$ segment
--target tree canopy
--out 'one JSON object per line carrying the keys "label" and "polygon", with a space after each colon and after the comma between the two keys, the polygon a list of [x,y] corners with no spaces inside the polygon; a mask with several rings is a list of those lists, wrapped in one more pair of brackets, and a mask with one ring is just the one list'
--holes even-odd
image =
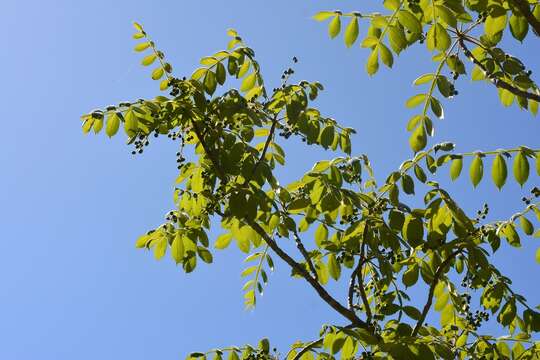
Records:
{"label": "tree canopy", "polygon": [[[407,122],[413,156],[383,179],[376,179],[367,155],[354,152],[350,137],[356,131],[323,114],[313,103],[324,87],[319,82],[293,81],[294,68],[284,71],[279,87],[268,89],[254,52],[234,29],[228,30],[228,48],[202,58],[190,77],[175,77],[171,63],[140,24],[135,23],[135,51],[142,53],[142,65],[152,67],[151,75],[165,95],[122,103],[82,115],[84,133],[104,131],[111,138],[122,128],[135,155],[141,153],[156,138],[165,136],[178,143],[178,175],[173,193],[173,207],[165,221],[136,240],[137,248],[150,249],[157,260],[169,254],[186,273],[194,271],[201,262],[211,264],[216,250],[226,250],[233,242],[247,257],[248,266],[240,276],[245,277],[244,298],[247,308],[255,306],[275,266],[289,266],[293,277],[313,288],[315,294],[343,318],[340,324],[321,324],[320,338],[292,343],[290,349],[274,349],[266,337],[257,344],[189,353],[188,358],[240,359],[271,358],[304,359],[455,359],[539,359],[540,306],[530,303],[512,288],[512,281],[491,261],[496,252],[520,246],[523,238],[540,235],[540,190],[535,186],[523,200],[524,206],[507,219],[491,222],[485,220],[490,208],[487,204],[472,216],[463,211],[458,202],[433,176],[447,170],[452,181],[458,178],[466,165],[471,184],[476,188],[488,170],[494,186],[502,190],[508,180],[529,187],[528,179],[540,174],[540,149],[525,145],[486,151],[456,152],[453,142],[430,143],[434,126],[432,118],[444,118],[443,101],[457,96],[456,81],[467,76],[496,86],[502,106],[515,105],[536,115],[540,91],[524,61],[504,51],[505,40],[523,42],[527,35],[537,42],[540,35],[540,3],[527,1],[391,0],[362,12],[322,11],[314,15],[315,21],[327,21],[330,39],[342,33],[346,47],[358,43],[369,51],[364,69],[372,76],[379,70],[379,62],[391,68],[397,55],[411,47],[424,45],[435,63],[433,72],[419,75],[414,82],[421,90],[406,101],[405,107],[422,109]],[[294,136],[309,146],[321,147],[337,153],[336,158],[319,160],[301,179],[283,185],[276,174],[276,168],[289,166],[281,144]],[[326,284],[331,281],[347,282],[346,304],[328,291]],[[492,320],[508,335],[500,336],[483,332],[482,324]],[[223,231],[217,239],[209,239],[209,230],[219,222]],[[431,311],[440,313],[438,325],[425,323]],[[421,297],[412,297],[409,289],[415,285],[424,290]],[[540,264],[540,248],[533,255]],[[368,28],[361,40],[360,26]],[[184,149],[193,148],[193,157]]]}

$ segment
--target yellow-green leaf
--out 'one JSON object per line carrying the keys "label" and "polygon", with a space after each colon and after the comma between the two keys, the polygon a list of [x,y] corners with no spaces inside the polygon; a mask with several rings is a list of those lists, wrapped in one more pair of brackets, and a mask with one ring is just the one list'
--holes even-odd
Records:
{"label": "yellow-green leaf", "polygon": [[534,232],[534,227],[532,223],[524,216],[520,216],[520,225],[523,231],[526,235],[532,235]]}
{"label": "yellow-green leaf", "polygon": [[514,159],[513,166],[513,173],[516,180],[521,186],[526,182],[529,176],[529,163],[527,158],[523,151],[519,151]]}
{"label": "yellow-green leaf", "polygon": [[146,66],[150,65],[156,60],[157,56],[156,54],[151,54],[147,56],[146,56],[141,60],[141,64],[144,66]]}
{"label": "yellow-green leaf", "polygon": [[424,102],[426,98],[426,94],[418,94],[409,98],[405,103],[406,107],[411,108],[418,106]]}
{"label": "yellow-green leaf", "polygon": [[183,239],[180,233],[181,232],[176,231],[175,237],[171,245],[171,254],[173,258],[177,264],[181,262],[184,256],[184,246]]}
{"label": "yellow-green leaf", "polygon": [[378,46],[379,46],[380,56],[382,61],[387,67],[391,68],[393,64],[393,56],[391,52],[386,45],[381,42],[380,42]]}
{"label": "yellow-green leaf", "polygon": [[407,10],[400,10],[398,13],[398,21],[406,28],[413,33],[417,34],[422,32],[422,26],[419,20],[412,13]]}
{"label": "yellow-green leaf", "polygon": [[425,147],[427,143],[427,133],[425,127],[423,123],[419,123],[421,124],[414,130],[409,139],[409,143],[411,148],[415,153],[425,148]]}
{"label": "yellow-green leaf", "polygon": [[339,279],[341,272],[341,267],[336,258],[334,254],[331,253],[328,257],[328,268],[329,274],[333,279],[337,281]]}
{"label": "yellow-green leaf", "polygon": [[323,21],[335,15],[335,12],[331,11],[321,11],[314,15],[313,18],[314,19],[317,21]]}
{"label": "yellow-green leaf", "polygon": [[151,46],[151,43],[149,42],[144,42],[137,44],[134,48],[135,51],[139,52],[143,51],[147,49]]}
{"label": "yellow-green leaf", "polygon": [[339,33],[341,29],[341,22],[340,15],[336,14],[329,24],[328,31],[330,38],[335,38]]}
{"label": "yellow-green leaf", "polygon": [[114,112],[111,112],[108,117],[107,119],[106,128],[106,134],[110,137],[114,136],[117,132],[119,128],[120,123],[120,119],[118,115]]}
{"label": "yellow-green leaf", "polygon": [[507,177],[507,167],[506,162],[504,158],[501,154],[497,154],[493,159],[492,170],[491,175],[492,173],[492,179],[498,189],[501,189],[504,185],[506,181]]}
{"label": "yellow-green leaf", "polygon": [[483,175],[483,161],[481,156],[480,155],[476,155],[471,163],[469,171],[470,179],[474,187],[475,187],[479,184],[482,179]]}
{"label": "yellow-green leaf", "polygon": [[357,39],[359,32],[358,18],[355,16],[353,16],[347,27],[345,31],[344,38],[345,43],[347,47],[351,47]]}
{"label": "yellow-green leaf", "polygon": [[456,180],[459,176],[461,173],[463,166],[463,159],[460,157],[453,160],[452,161],[450,168],[450,176],[452,180]]}
{"label": "yellow-green leaf", "polygon": [[257,76],[256,72],[253,72],[245,78],[242,82],[240,89],[240,90],[244,92],[248,91],[255,86],[256,80],[257,80]]}
{"label": "yellow-green leaf", "polygon": [[374,74],[378,71],[379,66],[378,57],[378,47],[377,45],[372,51],[368,58],[366,65],[366,70],[368,74],[370,76]]}
{"label": "yellow-green leaf", "polygon": [[230,233],[226,233],[219,236],[216,241],[214,246],[218,249],[224,249],[228,247],[231,242],[232,238],[232,236]]}
{"label": "yellow-green leaf", "polygon": [[164,71],[162,67],[157,67],[159,68],[154,69],[151,76],[153,80],[158,80],[164,75]]}

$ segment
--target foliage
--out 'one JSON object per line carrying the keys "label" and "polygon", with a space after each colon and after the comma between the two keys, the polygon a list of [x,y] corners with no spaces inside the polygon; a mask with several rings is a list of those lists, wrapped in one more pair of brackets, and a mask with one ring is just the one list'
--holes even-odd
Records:
{"label": "foliage", "polygon": [[[469,179],[475,188],[484,178],[484,165],[491,163],[490,177],[496,187],[502,189],[509,178],[509,166],[514,180],[522,186],[540,170],[540,150],[524,146],[509,149],[456,153],[452,142],[427,146],[434,127],[427,111],[442,119],[444,111],[435,89],[445,98],[456,96],[455,81],[468,71],[462,58],[472,63],[471,78],[490,81],[498,90],[503,105],[515,104],[536,114],[540,93],[521,60],[506,54],[499,45],[507,28],[516,40],[523,41],[531,27],[536,35],[540,34],[540,5],[520,0],[459,1],[389,0],[383,2],[389,14],[327,11],[314,15],[317,21],[329,20],[328,34],[334,39],[342,30],[342,19],[350,18],[343,30],[346,47],[358,41],[362,20],[370,23],[361,45],[371,50],[365,67],[369,74],[376,74],[380,61],[390,68],[399,52],[424,41],[429,51],[435,51],[436,72],[419,76],[414,85],[428,85],[428,91],[410,97],[406,107],[422,106],[422,112],[409,120],[410,144],[415,154],[378,185],[366,155],[353,156],[350,137],[354,129],[343,127],[311,105],[324,86],[316,82],[291,83],[292,68],[284,72],[281,86],[268,91],[253,51],[233,29],[227,49],[204,58],[189,79],[173,77],[170,65],[140,24],[135,24],[136,51],[145,52],[142,65],[157,65],[150,74],[169,95],[97,109],[82,117],[84,133],[102,131],[112,138],[122,125],[134,154],[142,153],[152,138],[164,135],[179,143],[178,162],[179,173],[173,195],[175,208],[167,214],[166,222],[140,237],[135,246],[152,250],[156,260],[168,254],[189,274],[201,262],[212,263],[214,249],[224,250],[234,243],[247,257],[248,267],[240,274],[248,279],[244,287],[246,307],[254,307],[274,267],[274,257],[281,258],[280,266],[290,266],[291,276],[305,280],[318,296],[345,319],[346,325],[323,325],[318,339],[294,343],[286,355],[271,348],[268,338],[256,345],[190,353],[189,358],[240,359],[275,358],[282,354],[288,359],[324,359],[360,357],[366,359],[452,359],[456,358],[535,359],[540,355],[540,343],[534,340],[534,334],[540,331],[540,312],[512,289],[511,282],[492,262],[493,254],[509,245],[520,248],[524,235],[540,237],[540,190],[535,187],[520,210],[507,219],[486,223],[487,204],[474,216],[469,216],[432,176],[446,166],[452,181],[460,176],[467,161]],[[275,177],[274,168],[285,165],[286,155],[279,143],[294,135],[309,145],[341,152],[341,156],[317,162],[303,177],[285,186]],[[348,281],[348,303],[342,304],[324,286],[331,281]],[[498,337],[482,333],[482,325],[491,316],[507,335]],[[211,246],[208,232],[214,219],[220,219],[224,231]],[[424,206],[412,209],[404,203],[413,195],[422,196]],[[426,325],[426,318],[432,309],[440,313],[439,325]],[[411,298],[408,289],[414,285],[426,290],[424,298]],[[298,255],[282,249],[286,238],[295,241]],[[191,160],[184,157],[184,146],[193,147],[195,155]],[[223,87],[229,79],[238,79],[239,89]],[[307,234],[313,234],[313,241],[306,241]]]}

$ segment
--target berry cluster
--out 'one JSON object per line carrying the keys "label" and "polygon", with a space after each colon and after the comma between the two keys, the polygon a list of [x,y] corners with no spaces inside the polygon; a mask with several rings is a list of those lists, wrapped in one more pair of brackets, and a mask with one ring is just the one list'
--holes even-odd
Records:
{"label": "berry cluster", "polygon": [[482,209],[477,211],[477,215],[475,219],[477,221],[484,220],[489,212],[489,208],[488,204],[485,203]]}
{"label": "berry cluster", "polygon": [[146,135],[141,134],[137,137],[139,138],[133,143],[135,147],[135,150],[131,151],[132,155],[138,154],[142,154],[144,150],[144,147],[148,146],[149,144],[148,136]]}
{"label": "berry cluster", "polygon": [[537,198],[540,197],[540,190],[538,187],[534,187],[530,192],[531,192],[532,196],[526,197],[522,197],[522,199],[521,199],[526,205],[530,205],[533,199],[533,198]]}

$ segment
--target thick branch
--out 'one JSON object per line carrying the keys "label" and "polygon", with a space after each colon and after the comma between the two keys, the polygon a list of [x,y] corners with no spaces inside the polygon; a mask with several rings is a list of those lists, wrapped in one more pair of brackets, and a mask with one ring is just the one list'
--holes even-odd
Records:
{"label": "thick branch", "polygon": [[311,272],[313,277],[317,280],[318,280],[318,276],[316,272],[316,270],[309,254],[300,239],[298,234],[295,230],[294,233],[294,237],[297,247],[304,258]]}
{"label": "thick branch", "polygon": [[317,280],[313,278],[305,268],[298,263],[279,247],[275,241],[270,237],[258,223],[250,219],[244,219],[264,240],[277,255],[291,267],[294,271],[302,276],[315,290],[322,299],[335,310],[350,321],[353,325],[372,331],[368,324],[358,318],[355,313],[341,304],[326,291]]}
{"label": "thick branch", "polygon": [[430,286],[427,301],[423,309],[421,316],[418,321],[412,333],[413,337],[417,335],[421,327],[424,322],[431,307],[433,300],[434,292],[437,285],[446,268],[449,264],[463,249],[458,249],[452,253],[442,262],[434,276],[433,280]]}
{"label": "thick branch", "polygon": [[532,28],[537,36],[540,36],[540,21],[536,19],[534,15],[531,11],[530,6],[531,4],[526,0],[511,0],[512,3],[516,6]]}
{"label": "thick branch", "polygon": [[540,102],[540,95],[522,90],[500,79],[492,78],[489,75],[489,73],[486,68],[469,50],[464,43],[463,37],[458,34],[458,41],[460,46],[463,50],[466,56],[475,64],[479,67],[487,74],[488,74],[487,79],[491,81],[496,87],[508,90],[513,94],[518,96]]}

